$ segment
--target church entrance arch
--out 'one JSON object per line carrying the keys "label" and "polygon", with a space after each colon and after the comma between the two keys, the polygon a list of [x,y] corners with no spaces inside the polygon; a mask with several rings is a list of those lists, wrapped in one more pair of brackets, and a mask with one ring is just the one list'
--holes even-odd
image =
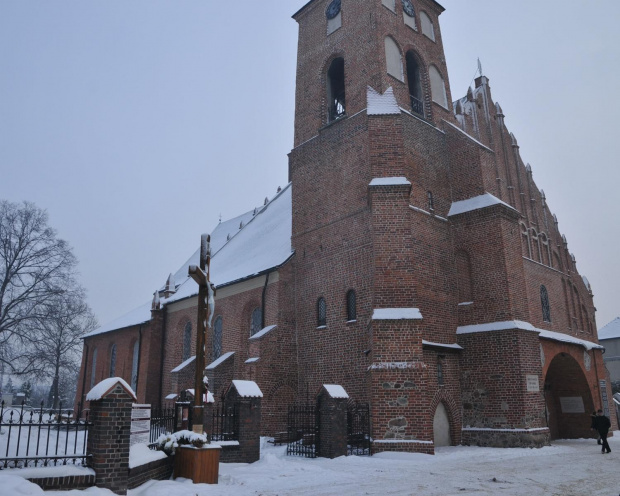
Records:
{"label": "church entrance arch", "polygon": [[440,402],[436,409],[433,422],[434,446],[436,447],[449,446],[452,444],[450,432],[450,423],[447,410],[443,402]]}
{"label": "church entrance arch", "polygon": [[591,392],[585,375],[577,361],[570,354],[563,352],[554,357],[550,364],[545,377],[544,386],[547,422],[549,427],[551,439],[564,439],[587,438],[592,437],[590,429],[591,420],[590,415],[595,409]]}

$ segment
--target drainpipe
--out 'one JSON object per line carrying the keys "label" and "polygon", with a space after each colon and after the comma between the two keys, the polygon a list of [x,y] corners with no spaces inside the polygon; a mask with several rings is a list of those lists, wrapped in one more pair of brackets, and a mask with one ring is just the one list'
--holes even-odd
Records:
{"label": "drainpipe", "polygon": [[269,272],[267,272],[265,278],[265,283],[262,291],[261,312],[262,313],[261,320],[261,328],[265,328],[265,313],[266,301],[265,303],[266,297],[265,299],[269,278]]}
{"label": "drainpipe", "polygon": [[88,360],[89,346],[85,343],[84,342],[85,352],[85,357],[83,374],[83,378],[81,392],[81,397],[80,395],[81,401],[80,401],[82,408],[84,404],[84,397],[85,399],[84,391],[85,387],[86,375],[88,367]]}
{"label": "drainpipe", "polygon": [[142,340],[142,330],[143,324],[140,324],[139,326],[138,353],[138,357],[136,375],[136,389],[135,393],[137,397],[138,393],[138,391],[137,393],[138,388],[140,373],[141,356],[142,350],[141,342]]}

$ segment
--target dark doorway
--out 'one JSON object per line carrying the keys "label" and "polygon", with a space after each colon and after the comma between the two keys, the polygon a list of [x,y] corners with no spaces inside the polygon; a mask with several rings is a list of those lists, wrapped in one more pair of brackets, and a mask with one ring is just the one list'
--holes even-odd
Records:
{"label": "dark doorway", "polygon": [[591,414],[595,409],[590,389],[586,378],[579,364],[573,357],[566,353],[560,353],[554,357],[550,364],[546,375],[544,388],[547,420],[550,431],[551,439],[564,439],[589,438],[593,435],[590,430]]}

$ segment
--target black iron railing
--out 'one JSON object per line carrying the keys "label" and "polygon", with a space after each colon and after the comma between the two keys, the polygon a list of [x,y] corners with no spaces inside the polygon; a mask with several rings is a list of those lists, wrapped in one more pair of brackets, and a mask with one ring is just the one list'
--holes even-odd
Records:
{"label": "black iron railing", "polygon": [[371,456],[370,416],[370,409],[368,403],[360,403],[351,401],[347,406],[347,433],[348,455]]}
{"label": "black iron railing", "polygon": [[224,403],[213,407],[212,414],[209,436],[211,441],[217,442],[224,441],[239,441],[239,406],[237,403],[229,404]]}
{"label": "black iron railing", "polygon": [[165,406],[161,408],[152,408],[151,411],[150,427],[149,442],[154,443],[160,435],[173,433],[176,429],[176,411],[175,406]]}
{"label": "black iron railing", "polygon": [[424,102],[421,100],[417,98],[412,95],[410,95],[411,104],[412,110],[414,113],[418,114],[423,117],[424,117],[425,114],[424,109]]}
{"label": "black iron railing", "polygon": [[308,404],[304,405],[294,405],[290,406],[288,411],[287,428],[288,432],[287,441],[287,455],[292,455],[313,458],[317,457],[317,447],[319,444],[319,417],[317,407],[313,404]]}
{"label": "black iron railing", "polygon": [[11,468],[40,467],[63,465],[87,465],[91,455],[86,453],[87,440],[90,424],[87,411],[82,411],[80,404],[75,412],[73,409],[62,409],[62,402],[57,409],[44,409],[43,401],[39,408],[32,408],[23,403],[18,406],[8,406],[3,400],[0,404],[0,469]]}

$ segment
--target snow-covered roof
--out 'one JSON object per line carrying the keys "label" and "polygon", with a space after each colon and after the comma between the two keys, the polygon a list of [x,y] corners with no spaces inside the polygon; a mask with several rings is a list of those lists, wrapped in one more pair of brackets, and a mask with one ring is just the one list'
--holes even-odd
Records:
{"label": "snow-covered roof", "polygon": [[460,214],[467,212],[481,209],[495,205],[501,204],[515,211],[513,207],[497,198],[488,192],[481,195],[461,201],[453,202],[449,212],[448,217]]}
{"label": "snow-covered roof", "polygon": [[196,359],[196,356],[194,355],[183,362],[173,369],[172,368],[171,373],[179,372]]}
{"label": "snow-covered roof", "polygon": [[264,328],[249,338],[251,340],[257,339],[262,337],[278,326],[274,325],[271,325]]}
{"label": "snow-covered roof", "polygon": [[367,88],[367,115],[379,115],[400,114],[400,108],[394,95],[392,87],[388,88],[383,95],[378,92],[369,86]]}
{"label": "snow-covered roof", "polygon": [[[292,190],[290,182],[266,204],[225,222],[221,222],[211,233],[211,246],[212,256],[210,268],[210,277],[212,282],[219,287],[252,277],[281,266],[292,256],[291,240],[292,226]],[[194,253],[174,274],[172,278],[177,283],[176,292],[168,298],[160,297],[161,306],[196,295],[199,287],[188,275],[188,266],[199,265],[199,257],[200,247]],[[102,326],[84,337],[87,337],[147,322],[151,319],[151,297],[148,302],[121,317]]]}
{"label": "snow-covered roof", "polygon": [[214,369],[234,354],[234,352],[227,352],[222,355],[217,359],[211,363],[206,367],[207,370],[211,370]]}
{"label": "snow-covered roof", "polygon": [[616,317],[615,319],[603,327],[604,328],[599,329],[598,334],[599,340],[618,338],[620,338],[620,317]]}
{"label": "snow-covered roof", "polygon": [[385,308],[381,309],[374,309],[372,317],[373,320],[418,320],[422,319],[422,314],[418,308]]}
{"label": "snow-covered roof", "polygon": [[128,385],[126,381],[119,377],[111,377],[106,379],[105,379],[94,386],[88,393],[86,397],[86,401],[96,401],[101,399],[105,396],[119,384],[129,394],[137,401],[137,398],[132,388]]}
{"label": "snow-covered roof", "polygon": [[369,186],[384,186],[405,185],[411,185],[410,181],[403,177],[384,177],[382,178],[375,178],[370,181]]}
{"label": "snow-covered roof", "polygon": [[322,386],[331,398],[338,399],[348,399],[349,397],[344,388],[340,385],[327,384],[323,384]]}
{"label": "snow-covered roof", "polygon": [[254,381],[240,380],[233,380],[232,383],[240,397],[263,397],[263,393],[258,386]]}
{"label": "snow-covered roof", "polygon": [[580,345],[589,350],[594,348],[599,349],[604,347],[594,342],[581,339],[565,334],[557,332],[536,328],[531,324],[527,322],[515,320],[516,321],[503,321],[488,323],[463,326],[457,327],[457,334],[464,334],[499,331],[506,330],[517,329],[535,332],[539,332],[539,337],[557,341]]}

